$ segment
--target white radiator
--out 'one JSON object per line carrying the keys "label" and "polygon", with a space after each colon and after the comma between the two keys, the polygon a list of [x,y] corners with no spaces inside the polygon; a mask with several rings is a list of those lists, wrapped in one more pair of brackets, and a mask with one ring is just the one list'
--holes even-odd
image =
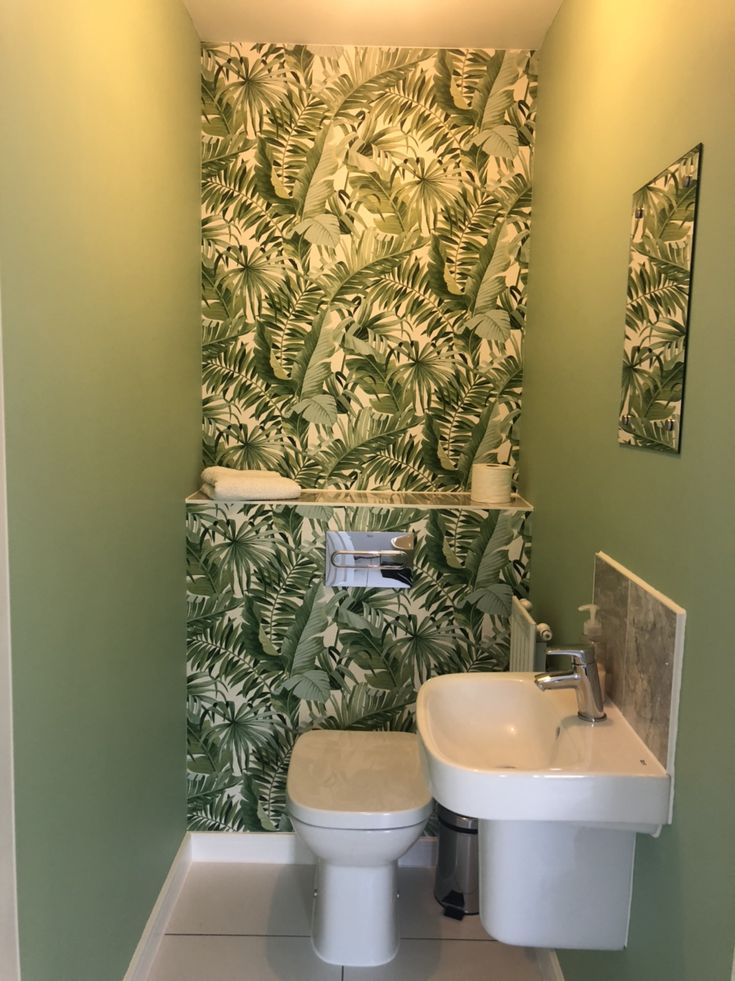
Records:
{"label": "white radiator", "polygon": [[509,670],[527,672],[545,670],[545,645],[553,636],[548,624],[537,624],[530,612],[530,602],[514,596],[512,600],[510,635],[510,653]]}

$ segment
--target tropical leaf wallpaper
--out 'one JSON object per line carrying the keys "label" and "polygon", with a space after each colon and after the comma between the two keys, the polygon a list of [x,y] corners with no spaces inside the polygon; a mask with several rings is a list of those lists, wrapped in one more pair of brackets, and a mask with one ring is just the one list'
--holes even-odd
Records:
{"label": "tropical leaf wallpaper", "polygon": [[522,378],[521,341],[525,318],[536,78],[534,58],[528,51],[285,46],[230,44],[203,48],[203,266],[205,463],[245,468],[274,468],[309,487],[451,490],[466,488],[473,462],[514,460]]}
{"label": "tropical leaf wallpaper", "polygon": [[[377,506],[328,507],[317,504],[208,504],[188,505],[189,663],[189,826],[192,830],[235,831],[288,830],[285,784],[291,749],[298,734],[310,728],[411,730],[417,687],[428,677],[446,672],[500,670],[507,666],[510,593],[525,594],[529,544],[529,515],[522,510],[488,511],[473,507],[412,508]],[[326,530],[416,531],[418,545],[412,589],[333,589],[323,586]]]}
{"label": "tropical leaf wallpaper", "polygon": [[667,452],[679,451],[694,238],[701,150],[699,144],[634,194],[627,300],[621,402],[618,435],[619,443]]}

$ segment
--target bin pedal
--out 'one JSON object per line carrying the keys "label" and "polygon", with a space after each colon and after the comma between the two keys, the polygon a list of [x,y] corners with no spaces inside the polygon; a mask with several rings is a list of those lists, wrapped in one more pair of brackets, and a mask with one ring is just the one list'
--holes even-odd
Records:
{"label": "bin pedal", "polygon": [[462,893],[452,890],[440,901],[444,909],[444,916],[460,921],[465,917],[464,904],[464,897]]}

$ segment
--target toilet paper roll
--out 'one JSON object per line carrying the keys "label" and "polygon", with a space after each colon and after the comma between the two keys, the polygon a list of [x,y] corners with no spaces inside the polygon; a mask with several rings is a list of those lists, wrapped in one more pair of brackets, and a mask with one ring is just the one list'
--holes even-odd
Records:
{"label": "toilet paper roll", "polygon": [[472,468],[471,481],[471,500],[481,503],[506,504],[511,502],[511,489],[512,467],[505,464],[474,464]]}

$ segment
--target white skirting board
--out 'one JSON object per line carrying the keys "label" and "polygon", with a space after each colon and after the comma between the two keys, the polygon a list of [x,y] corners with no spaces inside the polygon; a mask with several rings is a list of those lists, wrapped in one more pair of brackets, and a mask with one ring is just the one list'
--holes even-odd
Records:
{"label": "white skirting board", "polygon": [[[313,864],[314,856],[293,833],[239,833],[191,832],[186,834],[172,864],[136,949],[123,981],[147,981],[157,951],[190,866],[195,862],[247,863],[258,864]],[[434,868],[437,856],[437,838],[422,837],[399,862],[402,867]],[[537,961],[542,981],[565,981],[554,950],[537,950]]]}
{"label": "white skirting board", "polygon": [[[293,832],[268,833],[248,832],[243,833],[221,832],[192,832],[190,836],[193,862],[232,862],[262,864],[313,864],[316,858]],[[437,848],[437,838],[423,836],[398,862],[403,867],[433,868],[436,864]]]}
{"label": "white skirting board", "polygon": [[544,949],[538,948],[536,954],[538,967],[541,975],[542,981],[565,981],[556,951],[551,949]]}
{"label": "white skirting board", "polygon": [[147,981],[155,957],[192,861],[191,835],[187,833],[184,837],[167,875],[147,922],[123,981]]}

